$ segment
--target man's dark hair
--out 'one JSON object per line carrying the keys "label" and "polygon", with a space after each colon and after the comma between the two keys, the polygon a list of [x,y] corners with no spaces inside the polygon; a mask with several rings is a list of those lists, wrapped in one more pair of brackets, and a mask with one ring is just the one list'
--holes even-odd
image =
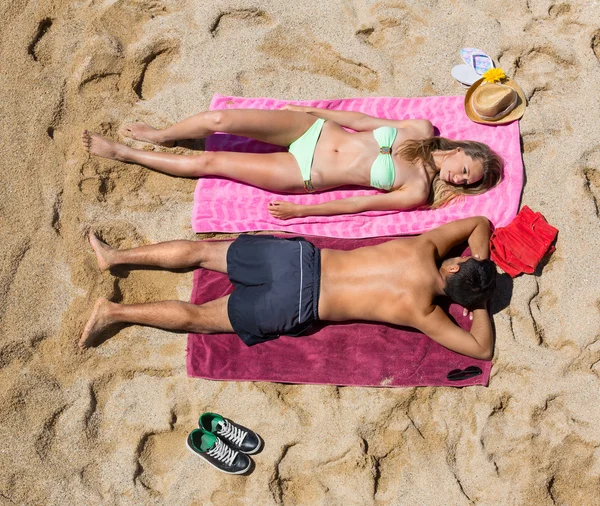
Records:
{"label": "man's dark hair", "polygon": [[489,260],[477,260],[472,258],[458,265],[460,266],[459,271],[449,276],[446,280],[445,292],[451,299],[465,307],[469,308],[484,302],[491,297],[496,285],[496,275],[497,273],[495,264]]}

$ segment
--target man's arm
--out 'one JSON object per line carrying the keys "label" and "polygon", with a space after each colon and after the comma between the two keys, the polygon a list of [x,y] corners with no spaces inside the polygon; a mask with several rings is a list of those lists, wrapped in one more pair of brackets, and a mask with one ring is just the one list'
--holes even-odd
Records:
{"label": "man's arm", "polygon": [[490,222],[487,218],[480,216],[455,221],[439,227],[420,236],[422,240],[433,243],[436,248],[440,258],[445,257],[450,250],[455,246],[467,240],[471,251],[472,255],[481,259],[489,259]]}
{"label": "man's arm", "polygon": [[306,106],[300,106],[288,104],[281,109],[308,113],[320,118],[333,121],[341,125],[357,131],[366,131],[373,130],[382,126],[390,126],[394,128],[410,128],[414,130],[416,134],[421,134],[420,137],[432,137],[434,133],[433,127],[430,121],[425,119],[397,120],[378,118],[357,112],[332,110]]}
{"label": "man's arm", "polygon": [[458,353],[482,360],[491,360],[493,353],[494,339],[492,326],[487,309],[483,306],[473,310],[473,318],[471,330],[468,332],[454,324],[439,306],[435,306],[432,312],[419,318],[415,323],[415,327],[443,346]]}

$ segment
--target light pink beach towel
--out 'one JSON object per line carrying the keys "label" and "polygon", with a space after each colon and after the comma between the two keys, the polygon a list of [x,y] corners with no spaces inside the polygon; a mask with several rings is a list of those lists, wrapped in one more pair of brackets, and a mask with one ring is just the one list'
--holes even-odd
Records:
{"label": "light pink beach towel", "polygon": [[[365,98],[292,102],[298,104],[338,110],[358,111],[377,117],[396,119],[428,118],[444,137],[479,141],[488,144],[503,158],[505,165],[504,179],[500,185],[482,195],[470,197],[442,209],[434,210],[367,212],[358,214],[278,220],[270,215],[267,209],[268,203],[274,200],[284,200],[305,204],[312,204],[359,195],[376,194],[377,190],[361,189],[343,189],[314,194],[293,195],[272,193],[249,185],[219,178],[199,178],[195,192],[192,219],[193,230],[198,233],[213,232],[239,232],[259,230],[278,230],[302,234],[349,238],[418,234],[454,220],[483,214],[497,227],[508,225],[517,213],[523,182],[523,165],[521,157],[518,122],[500,126],[490,126],[473,123],[465,116],[462,95],[418,98],[369,97]],[[215,133],[207,139],[206,149],[211,151],[275,152],[285,149],[236,136]],[[240,108],[277,109],[290,102],[265,98],[245,98],[215,95],[210,106],[211,110]]]}

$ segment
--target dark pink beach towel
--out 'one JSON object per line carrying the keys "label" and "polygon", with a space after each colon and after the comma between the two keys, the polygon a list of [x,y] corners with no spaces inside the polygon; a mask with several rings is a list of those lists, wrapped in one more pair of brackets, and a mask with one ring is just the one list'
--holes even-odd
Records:
{"label": "dark pink beach towel", "polygon": [[[278,230],[300,234],[347,238],[357,238],[419,234],[451,221],[483,214],[497,227],[507,226],[517,214],[523,183],[523,166],[520,148],[519,125],[517,121],[507,125],[491,126],[474,123],[465,115],[462,96],[438,96],[415,98],[372,97],[332,100],[296,101],[292,103],[336,110],[358,111],[377,117],[397,119],[425,118],[430,120],[443,136],[455,139],[473,140],[486,143],[502,157],[505,163],[504,179],[500,185],[482,195],[467,197],[444,208],[435,210],[395,211],[373,211],[352,215],[320,216],[279,220],[268,214],[268,203],[274,200],[284,200],[304,204],[316,204],[336,199],[379,193],[372,189],[337,189],[315,194],[293,195],[272,193],[246,184],[219,178],[200,178],[196,186],[191,228],[197,233],[214,232],[239,232],[263,230]],[[216,134],[206,140],[206,150],[213,151],[273,152],[285,149],[232,135]],[[211,110],[239,108],[278,109],[290,102],[265,98],[249,98],[215,95],[210,106]]]}
{"label": "dark pink beach towel", "polygon": [[[295,338],[285,336],[248,348],[236,334],[211,335],[189,334],[187,352],[187,372],[189,376],[216,380],[241,381],[265,381],[291,383],[389,387],[441,385],[454,386],[488,385],[491,361],[476,360],[450,351],[416,330],[372,323],[347,323],[316,326],[311,334]],[[195,272],[191,303],[201,304],[228,294],[233,288],[225,274],[200,269]],[[318,248],[350,249],[377,244],[390,239],[378,238],[359,240],[348,240],[317,237],[308,237]],[[471,366],[478,366],[483,374],[460,381],[451,381],[446,378],[450,370],[463,370]],[[448,311],[461,327],[470,329],[469,319],[462,316],[462,308],[453,303]]]}

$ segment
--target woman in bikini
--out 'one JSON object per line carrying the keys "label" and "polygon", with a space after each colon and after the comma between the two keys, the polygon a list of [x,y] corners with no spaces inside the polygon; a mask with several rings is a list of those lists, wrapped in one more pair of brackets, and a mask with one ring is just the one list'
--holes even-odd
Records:
{"label": "woman in bikini", "polygon": [[[219,176],[239,181],[275,192],[300,193],[320,191],[347,185],[355,185],[385,190],[380,194],[350,197],[312,205],[301,205],[283,201],[269,203],[269,212],[278,219],[358,213],[368,211],[406,210],[425,205],[435,209],[462,195],[475,195],[485,192],[500,182],[502,173],[502,160],[487,145],[472,141],[457,141],[434,136],[433,125],[427,120],[391,120],[372,117],[361,113],[289,105],[280,110],[228,110],[203,112],[164,129],[156,129],[144,123],[136,123],[125,126],[120,133],[133,139],[169,147],[179,140],[203,138],[216,132],[240,135],[286,148],[290,151],[264,154],[228,152],[208,152],[189,156],[135,149],[84,130],[82,137],[84,147],[92,154],[129,163],[136,163],[167,174],[183,177]],[[352,129],[354,133],[347,132],[342,126]]]}

